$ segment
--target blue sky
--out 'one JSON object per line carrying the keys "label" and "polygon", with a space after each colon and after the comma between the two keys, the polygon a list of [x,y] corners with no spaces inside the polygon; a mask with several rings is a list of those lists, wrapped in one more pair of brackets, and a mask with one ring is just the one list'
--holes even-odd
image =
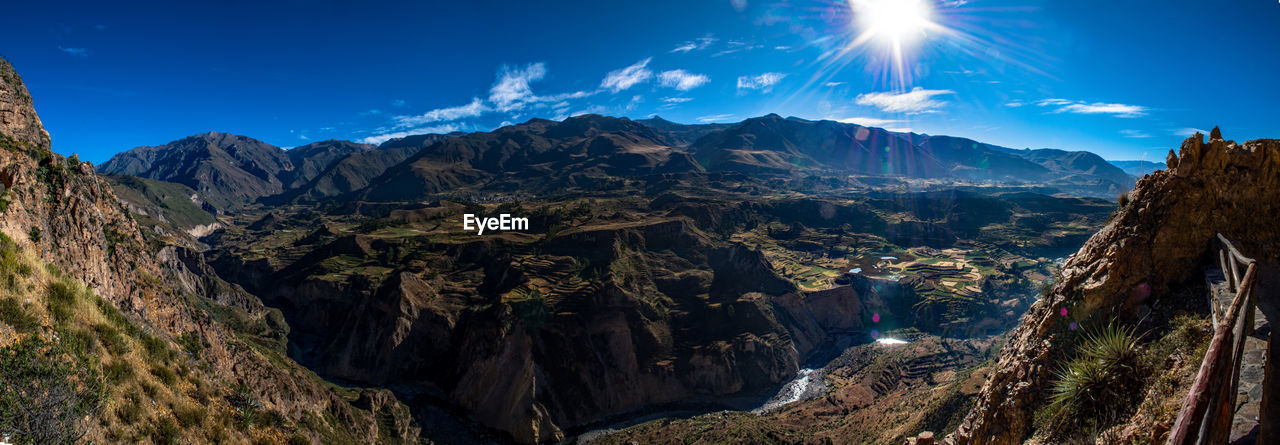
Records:
{"label": "blue sky", "polygon": [[[644,119],[655,114],[680,123],[731,122],[772,112],[813,119],[827,118],[919,132],[962,136],[1015,148],[1044,147],[1094,151],[1109,159],[1162,159],[1191,131],[1219,125],[1232,140],[1279,136],[1280,3],[1265,1],[1200,2],[1182,1],[990,1],[840,0],[629,1],[343,2],[339,1],[99,2],[22,2],[6,6],[0,51],[23,75],[58,152],[101,163],[117,152],[211,130],[244,134],[285,148],[333,138],[376,142],[403,133],[486,130],[535,117],[556,119],[587,112]],[[928,12],[903,30],[901,59],[895,58],[876,1],[922,1]]]}

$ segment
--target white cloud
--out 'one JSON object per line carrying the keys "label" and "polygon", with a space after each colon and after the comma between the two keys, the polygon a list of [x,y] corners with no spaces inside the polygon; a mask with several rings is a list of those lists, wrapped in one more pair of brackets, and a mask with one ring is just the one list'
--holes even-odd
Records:
{"label": "white cloud", "polygon": [[602,81],[601,88],[607,89],[615,93],[627,89],[652,77],[652,72],[645,68],[652,58],[646,58],[636,63],[621,69],[610,71]]}
{"label": "white cloud", "polygon": [[718,114],[712,115],[703,116],[696,118],[696,120],[703,123],[707,123],[720,121],[724,121],[734,117],[736,115],[730,114]]}
{"label": "white cloud", "polygon": [[936,96],[951,95],[956,93],[951,90],[933,90],[916,87],[909,92],[903,93],[881,92],[860,94],[855,99],[855,104],[876,107],[885,112],[896,113],[919,114],[937,112],[939,108],[947,104],[946,101],[935,99]]}
{"label": "white cloud", "polygon": [[1056,105],[1063,105],[1072,103],[1072,101],[1064,99],[1054,98],[1049,98],[1051,99],[1046,99],[1036,102],[1036,105],[1043,107],[1047,106]]}
{"label": "white cloud", "polygon": [[681,91],[687,91],[705,84],[710,80],[708,76],[701,74],[690,73],[682,69],[678,69],[662,72],[659,77],[662,86],[671,87]]}
{"label": "white cloud", "polygon": [[88,52],[87,48],[83,48],[67,47],[58,46],[59,50],[71,55],[81,57],[88,57]]}
{"label": "white cloud", "polygon": [[1140,106],[1123,104],[1103,103],[1075,103],[1066,105],[1056,111],[1059,112],[1067,112],[1081,114],[1110,114],[1119,117],[1135,117],[1145,115],[1147,108]]}
{"label": "white cloud", "polygon": [[876,118],[870,117],[845,117],[847,118],[833,119],[839,122],[855,124],[870,127],[882,127],[886,125],[901,122],[900,120]]}
{"label": "white cloud", "polygon": [[847,82],[826,82],[824,85],[828,87],[836,87],[842,85],[843,85]]}
{"label": "white cloud", "polygon": [[1004,104],[1005,107],[1009,107],[1014,108],[1021,107],[1026,105],[1025,103],[1020,101],[1014,100],[1015,101],[1011,101]]}
{"label": "white cloud", "polygon": [[1127,129],[1119,131],[1123,136],[1131,138],[1148,138],[1152,136],[1147,133],[1140,130]]}
{"label": "white cloud", "polygon": [[510,111],[522,108],[535,97],[530,86],[531,83],[542,79],[546,75],[547,71],[544,63],[531,63],[522,69],[503,66],[500,70],[498,79],[491,88],[489,99],[499,111]]}
{"label": "white cloud", "polygon": [[580,91],[544,96],[539,96],[534,93],[530,85],[546,76],[547,72],[545,64],[540,62],[529,64],[523,69],[504,66],[499,70],[499,75],[497,80],[490,90],[489,105],[494,111],[509,112],[523,109],[527,106],[544,106],[548,103],[560,102],[569,99],[583,98],[594,94],[596,92]]}
{"label": "white cloud", "polygon": [[446,124],[442,125],[423,127],[402,131],[380,134],[359,139],[357,142],[368,144],[380,144],[389,140],[414,135],[434,133],[440,133],[440,134],[458,131],[462,128],[454,124]]}
{"label": "white cloud", "polygon": [[661,100],[667,103],[682,103],[687,102],[693,100],[692,98],[684,97],[666,97]]}
{"label": "white cloud", "polygon": [[1096,102],[1092,103],[1058,98],[1050,98],[1034,102],[1039,107],[1056,107],[1051,113],[1099,114],[1107,114],[1119,117],[1129,118],[1147,115],[1148,108],[1141,106],[1124,104]]}
{"label": "white cloud", "polygon": [[738,90],[761,90],[767,92],[776,84],[783,79],[786,75],[781,73],[769,72],[753,76],[739,76],[737,79],[737,86]]}
{"label": "white cloud", "polygon": [[712,54],[712,57],[717,57],[738,52],[752,50],[764,47],[761,45],[755,44],[751,42],[731,40],[726,42],[727,44],[727,48]]}
{"label": "white cloud", "polygon": [[747,0],[729,0],[734,9],[739,12],[743,12],[747,6]]}
{"label": "white cloud", "polygon": [[678,44],[674,49],[669,52],[676,53],[684,53],[701,50],[706,48],[717,41],[718,39],[708,36]]}
{"label": "white cloud", "polygon": [[419,115],[411,116],[397,116],[394,118],[396,128],[404,128],[424,125],[429,123],[451,121],[478,116],[492,110],[479,98],[473,98],[472,102],[466,105],[436,109]]}

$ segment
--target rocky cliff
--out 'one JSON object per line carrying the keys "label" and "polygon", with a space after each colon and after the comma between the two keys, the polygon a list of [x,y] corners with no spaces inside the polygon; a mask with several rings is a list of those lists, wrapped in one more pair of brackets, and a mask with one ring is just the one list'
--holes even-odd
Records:
{"label": "rocky cliff", "polygon": [[[1215,232],[1235,241],[1244,253],[1265,265],[1280,260],[1280,186],[1280,140],[1256,140],[1239,144],[1224,139],[1215,127],[1206,142],[1200,133],[1184,141],[1177,154],[1170,150],[1166,169],[1141,178],[1108,224],[1067,261],[1051,290],[1024,315],[973,409],[953,438],[960,444],[1018,444],[1034,433],[1033,414],[1046,398],[1057,360],[1063,358],[1066,341],[1078,321],[1081,326],[1114,320],[1131,325],[1176,310],[1207,311],[1203,293],[1195,293],[1195,283],[1202,282],[1206,265],[1216,265]],[[1169,425],[1148,425],[1151,431],[1167,430]],[[1180,297],[1190,287],[1193,298]]]}
{"label": "rocky cliff", "polygon": [[[117,409],[102,411],[88,426],[88,441],[136,441],[155,425],[172,421],[180,407],[202,402],[210,407],[237,405],[237,401],[278,414],[285,420],[258,426],[255,433],[223,431],[221,440],[207,435],[206,440],[244,442],[252,437],[285,440],[285,426],[296,427],[301,438],[314,441],[331,436],[366,442],[416,438],[417,430],[408,422],[408,413],[385,392],[375,391],[363,410],[334,392],[325,384],[275,351],[252,345],[219,320],[219,312],[237,310],[262,318],[262,307],[251,297],[211,276],[199,257],[172,250],[158,256],[107,182],[96,175],[91,165],[51,152],[48,136],[35,113],[29,94],[7,61],[0,62],[0,232],[13,240],[15,252],[28,252],[36,261],[50,265],[48,276],[31,273],[32,267],[21,268],[9,282],[23,283],[15,288],[39,301],[46,297],[29,289],[48,284],[50,297],[68,292],[55,292],[55,284],[65,289],[82,285],[108,305],[89,310],[75,305],[70,310],[118,315],[114,323],[141,339],[151,357],[168,357],[150,364],[151,373],[171,382],[174,368],[202,388],[201,392],[159,391],[145,382],[140,393],[124,386],[107,387],[107,406],[138,406],[139,396],[150,400],[144,415],[151,421],[138,423],[137,414]],[[92,323],[94,315],[75,315],[42,328],[74,330],[81,323]],[[137,358],[126,344],[107,348],[115,365]],[[104,344],[115,344],[100,323],[88,337]],[[158,351],[185,350],[191,355],[179,359]]]}
{"label": "rocky cliff", "polygon": [[793,377],[806,357],[835,332],[858,335],[873,309],[884,312],[883,300],[866,280],[822,292],[802,292],[778,274],[760,252],[740,245],[712,239],[686,217],[669,217],[595,223],[566,230],[540,242],[525,243],[502,237],[482,238],[461,234],[404,242],[369,235],[337,235],[320,230],[307,237],[317,246],[294,262],[221,258],[217,267],[259,295],[289,316],[299,359],[323,375],[384,387],[412,388],[463,408],[473,418],[522,442],[557,441],[573,428],[652,406],[768,388]]}
{"label": "rocky cliff", "polygon": [[12,67],[6,61],[0,61],[0,132],[20,142],[37,148],[48,149],[51,142],[49,134],[45,131],[39,118],[35,111],[32,99],[21,78]]}

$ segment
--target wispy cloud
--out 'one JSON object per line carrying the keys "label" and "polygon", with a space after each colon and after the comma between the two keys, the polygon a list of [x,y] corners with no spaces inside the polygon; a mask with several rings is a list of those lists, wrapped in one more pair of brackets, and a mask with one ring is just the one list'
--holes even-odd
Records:
{"label": "wispy cloud", "polygon": [[392,101],[392,105],[396,107],[403,107],[407,105],[406,101],[402,99],[397,99]]}
{"label": "wispy cloud", "polygon": [[357,142],[368,144],[380,144],[389,140],[399,138],[415,135],[433,133],[447,133],[461,130],[461,127],[455,124],[439,125],[415,128],[408,130],[385,133],[367,137],[358,140]]}
{"label": "wispy cloud", "polygon": [[761,74],[752,76],[739,76],[737,79],[737,87],[739,91],[746,90],[759,90],[767,92],[776,84],[783,79],[786,75],[781,73],[771,72]]}
{"label": "wispy cloud", "polygon": [[670,103],[674,104],[687,102],[693,100],[692,98],[684,97],[666,97],[662,99],[663,102]]}
{"label": "wispy cloud", "polygon": [[396,128],[404,128],[417,126],[437,122],[444,122],[479,116],[482,114],[492,110],[479,98],[473,98],[473,101],[468,104],[459,106],[435,109],[422,114],[409,116],[396,116],[394,119]]}
{"label": "wispy cloud", "polygon": [[1126,137],[1133,138],[1149,138],[1153,136],[1145,132],[1140,130],[1128,129],[1123,129],[1125,130],[1120,130],[1120,134]]}
{"label": "wispy cloud", "polygon": [[925,89],[921,87],[915,87],[909,92],[903,93],[881,92],[859,94],[855,99],[855,104],[876,107],[885,112],[894,113],[920,114],[936,112],[949,102],[935,98],[939,96],[954,95],[956,91],[948,90],[941,90]]}
{"label": "wispy cloud", "polygon": [[601,88],[607,89],[615,93],[629,88],[637,84],[648,80],[654,75],[646,67],[652,58],[646,58],[630,66],[609,72],[602,81]]}
{"label": "wispy cloud", "polygon": [[1021,101],[1014,100],[1006,103],[1003,106],[1013,108],[1022,107],[1026,105],[1027,104]]}
{"label": "wispy cloud", "polygon": [[669,52],[676,53],[685,53],[705,49],[717,41],[719,39],[709,36],[708,36],[684,42],[678,45]]}
{"label": "wispy cloud", "polygon": [[736,115],[732,114],[718,114],[712,115],[702,116],[695,119],[698,121],[704,123],[723,121],[733,118]]}
{"label": "wispy cloud", "polygon": [[870,117],[847,117],[845,118],[833,119],[839,122],[855,124],[870,127],[883,127],[887,125],[901,122],[901,120],[885,119]]}
{"label": "wispy cloud", "polygon": [[847,82],[841,82],[837,81],[835,82],[826,82],[824,85],[828,87],[836,87],[842,85],[843,85]]}
{"label": "wispy cloud", "polygon": [[713,54],[712,57],[717,57],[738,52],[751,50],[764,47],[761,45],[755,44],[751,42],[731,40],[726,42],[727,46],[726,48]]}
{"label": "wispy cloud", "polygon": [[1170,130],[1170,133],[1175,136],[1188,137],[1193,136],[1196,132],[1203,134],[1209,134],[1210,132],[1205,130],[1192,127],[1185,127],[1187,128],[1182,128]]}
{"label": "wispy cloud", "polygon": [[729,0],[732,6],[737,12],[742,12],[746,9],[747,5],[747,0]]}
{"label": "wispy cloud", "polygon": [[490,95],[489,99],[499,111],[508,111],[521,109],[535,97],[529,84],[544,78],[547,71],[544,63],[531,63],[522,69],[504,66],[500,68],[498,79],[490,89]]}
{"label": "wispy cloud", "polygon": [[88,57],[88,52],[87,48],[83,48],[67,47],[58,46],[59,50],[68,54],[79,57]]}
{"label": "wispy cloud", "polygon": [[681,69],[660,72],[659,78],[662,86],[674,88],[681,91],[687,91],[705,84],[709,82],[710,79],[707,75],[691,73]]}
{"label": "wispy cloud", "polygon": [[1147,114],[1149,108],[1141,106],[1115,103],[1091,102],[1078,101],[1056,98],[1051,98],[1038,101],[1035,104],[1041,107],[1053,107],[1052,113],[1099,114],[1104,114],[1127,118],[1143,116]]}

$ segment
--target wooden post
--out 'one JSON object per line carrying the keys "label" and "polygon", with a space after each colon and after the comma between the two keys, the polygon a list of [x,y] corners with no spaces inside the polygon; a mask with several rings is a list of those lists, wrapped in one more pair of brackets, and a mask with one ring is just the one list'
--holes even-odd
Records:
{"label": "wooden post", "polygon": [[1280,407],[1275,406],[1275,397],[1280,396],[1280,367],[1271,360],[1280,356],[1280,343],[1273,342],[1273,336],[1268,339],[1263,386],[1263,394],[1258,418],[1259,422],[1259,434],[1256,443],[1263,444],[1280,442]]}
{"label": "wooden post", "polygon": [[[1219,252],[1220,265],[1220,269],[1223,273],[1224,277],[1227,278],[1228,282],[1230,281],[1229,272],[1229,268],[1227,262],[1227,257],[1225,249],[1220,249]],[[1214,311],[1216,316],[1216,301],[1215,303]]]}
{"label": "wooden post", "polygon": [[1233,380],[1238,369],[1237,345],[1233,340],[1234,331],[1238,324],[1256,273],[1256,268],[1251,260],[1242,283],[1241,292],[1237,293],[1215,333],[1196,378],[1181,408],[1166,444],[1177,445],[1199,443],[1225,443],[1225,437],[1220,441],[1212,441],[1215,436],[1228,434],[1234,414],[1234,393]]}

